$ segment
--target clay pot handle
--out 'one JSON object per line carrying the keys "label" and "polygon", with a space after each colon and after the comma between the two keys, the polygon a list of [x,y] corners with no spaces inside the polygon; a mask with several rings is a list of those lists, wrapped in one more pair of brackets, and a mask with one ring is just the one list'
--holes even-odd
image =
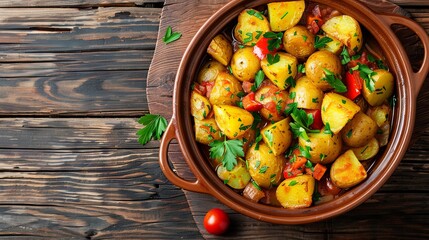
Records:
{"label": "clay pot handle", "polygon": [[163,135],[161,142],[159,155],[160,167],[164,174],[170,182],[179,187],[190,191],[204,193],[209,193],[208,191],[201,183],[198,179],[193,182],[188,181],[178,176],[170,166],[168,159],[168,150],[169,144],[172,140],[176,138],[176,129],[174,123],[174,119],[172,119]]}
{"label": "clay pot handle", "polygon": [[405,17],[396,15],[390,15],[378,14],[381,18],[389,27],[394,24],[398,24],[407,27],[415,33],[420,39],[423,45],[424,49],[424,55],[422,64],[420,68],[417,72],[410,71],[411,79],[413,79],[415,96],[417,96],[428,74],[429,68],[429,39],[428,35],[424,29],[420,25],[413,21]]}

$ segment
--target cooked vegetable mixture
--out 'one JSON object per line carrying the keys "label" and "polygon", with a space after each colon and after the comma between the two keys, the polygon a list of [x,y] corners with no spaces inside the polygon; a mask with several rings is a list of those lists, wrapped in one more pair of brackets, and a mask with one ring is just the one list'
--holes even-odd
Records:
{"label": "cooked vegetable mixture", "polygon": [[325,6],[312,4],[306,6],[305,1],[272,2],[254,9],[246,9],[239,14],[236,24],[231,32],[226,31],[214,37],[207,49],[208,58],[202,65],[192,87],[191,102],[191,112],[194,119],[196,141],[207,146],[207,156],[218,176],[225,184],[252,201],[287,208],[304,208],[332,200],[366,179],[368,170],[383,146],[387,145],[394,99],[394,78],[380,56],[365,47],[365,32],[354,18]]}

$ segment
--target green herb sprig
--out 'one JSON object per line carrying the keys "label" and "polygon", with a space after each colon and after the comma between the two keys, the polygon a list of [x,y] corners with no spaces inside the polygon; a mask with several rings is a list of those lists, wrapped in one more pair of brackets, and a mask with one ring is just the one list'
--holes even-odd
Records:
{"label": "green herb sprig", "polygon": [[222,161],[222,165],[228,170],[226,171],[231,171],[235,166],[237,163],[237,157],[244,157],[243,144],[244,143],[240,140],[227,140],[225,136],[224,140],[216,140],[212,142],[209,144],[210,148],[210,158],[215,159],[221,159]]}
{"label": "green herb sprig", "polygon": [[180,37],[183,35],[179,32],[173,32],[171,26],[168,26],[165,34],[163,38],[163,42],[166,44],[168,44],[177,40],[181,38]]}
{"label": "green herb sprig", "polygon": [[143,145],[147,144],[147,143],[153,139],[157,140],[161,138],[162,135],[166,129],[167,125],[167,120],[163,117],[160,115],[146,114],[138,119],[138,123],[139,123],[145,126],[141,129],[137,131],[136,135],[138,135],[138,142]]}

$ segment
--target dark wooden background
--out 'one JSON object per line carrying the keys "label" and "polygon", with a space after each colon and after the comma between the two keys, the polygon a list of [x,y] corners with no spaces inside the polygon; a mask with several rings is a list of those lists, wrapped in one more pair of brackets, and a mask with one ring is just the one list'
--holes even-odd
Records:
{"label": "dark wooden background", "polygon": [[[189,239],[210,238],[201,227],[201,217],[210,206],[218,206],[218,202],[209,196],[183,191],[168,182],[159,168],[158,159],[159,142],[153,141],[143,147],[137,143],[135,133],[140,126],[135,122],[139,116],[149,112],[149,104],[154,113],[161,111],[169,119],[171,111],[171,91],[180,52],[161,43],[158,31],[163,34],[168,24],[185,35],[177,44],[186,45],[195,30],[189,26],[202,23],[209,14],[219,8],[226,1],[214,0],[171,1],[151,0],[130,1],[124,0],[0,0],[0,239]],[[399,238],[429,238],[429,231],[426,225],[429,219],[429,130],[421,128],[421,136],[406,156],[388,183],[373,197],[351,213],[335,219],[311,225],[291,226],[269,226],[247,220],[246,225],[235,224],[236,230],[228,235],[277,238],[281,236],[295,238],[340,239],[365,237],[370,238],[393,238],[395,232]],[[429,32],[429,3],[425,0],[394,0],[400,5]],[[171,54],[172,58],[161,61],[157,60],[158,53]],[[172,156],[180,156],[177,144],[170,146]],[[156,94],[167,101],[147,101]],[[230,213],[233,219],[244,218],[219,204]],[[198,14],[188,10],[198,5],[203,11]],[[186,166],[174,159],[176,167],[186,170]],[[418,113],[427,113],[426,107]],[[148,79],[149,66],[152,72]]]}

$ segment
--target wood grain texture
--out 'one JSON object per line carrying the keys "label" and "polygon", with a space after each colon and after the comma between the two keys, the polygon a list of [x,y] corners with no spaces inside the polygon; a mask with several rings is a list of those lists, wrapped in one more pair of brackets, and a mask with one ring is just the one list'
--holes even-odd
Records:
{"label": "wood grain texture", "polygon": [[[428,203],[429,160],[427,118],[419,117],[416,122],[419,138],[414,137],[414,144],[388,182],[373,196],[363,204],[351,211],[338,217],[317,223],[295,226],[288,226],[276,225],[257,221],[237,213],[222,204],[212,196],[185,191],[188,200],[196,223],[203,237],[207,239],[229,238],[240,239],[259,239],[263,238],[276,239],[290,238],[295,239],[420,239],[429,238],[429,231],[425,226],[429,218]],[[152,65],[148,77],[148,96],[149,108],[151,112],[161,114],[167,117],[171,117],[172,99],[172,88],[174,84],[175,72],[179,64],[182,54],[191,38],[188,34],[194,34],[206,19],[188,17],[194,13],[199,16],[208,14],[216,10],[215,5],[219,8],[226,1],[198,1],[203,6],[181,3],[177,1],[166,1],[162,14],[160,25],[160,31]],[[232,229],[223,237],[216,237],[207,233],[202,224],[205,213],[212,207],[219,207],[226,210],[232,218]],[[410,6],[404,10],[394,5],[384,2],[364,0],[375,8],[387,12],[394,12],[398,14],[408,13],[429,32],[429,27],[427,23],[429,9],[421,6],[428,6],[427,1],[413,1],[418,7]],[[186,31],[181,40],[167,46],[159,41],[166,26],[171,26],[178,31]],[[424,112],[429,114],[429,106],[424,96],[429,92],[427,80],[418,100],[419,115]],[[191,175],[185,165],[178,165],[174,164],[178,173],[187,176]],[[410,35],[406,41],[411,45],[416,45],[416,37]],[[412,48],[410,58],[418,59],[419,51]],[[207,2],[211,2],[211,8],[206,7]],[[182,29],[186,22],[189,28]],[[415,64],[419,66],[418,60]]]}
{"label": "wood grain texture", "polygon": [[37,7],[35,8],[44,7],[100,7],[111,6],[109,7],[116,6],[135,6],[152,7],[155,5],[161,7],[165,1],[159,0],[136,0],[138,1],[130,0],[30,0],[26,1],[14,0],[0,0],[0,7]]}

